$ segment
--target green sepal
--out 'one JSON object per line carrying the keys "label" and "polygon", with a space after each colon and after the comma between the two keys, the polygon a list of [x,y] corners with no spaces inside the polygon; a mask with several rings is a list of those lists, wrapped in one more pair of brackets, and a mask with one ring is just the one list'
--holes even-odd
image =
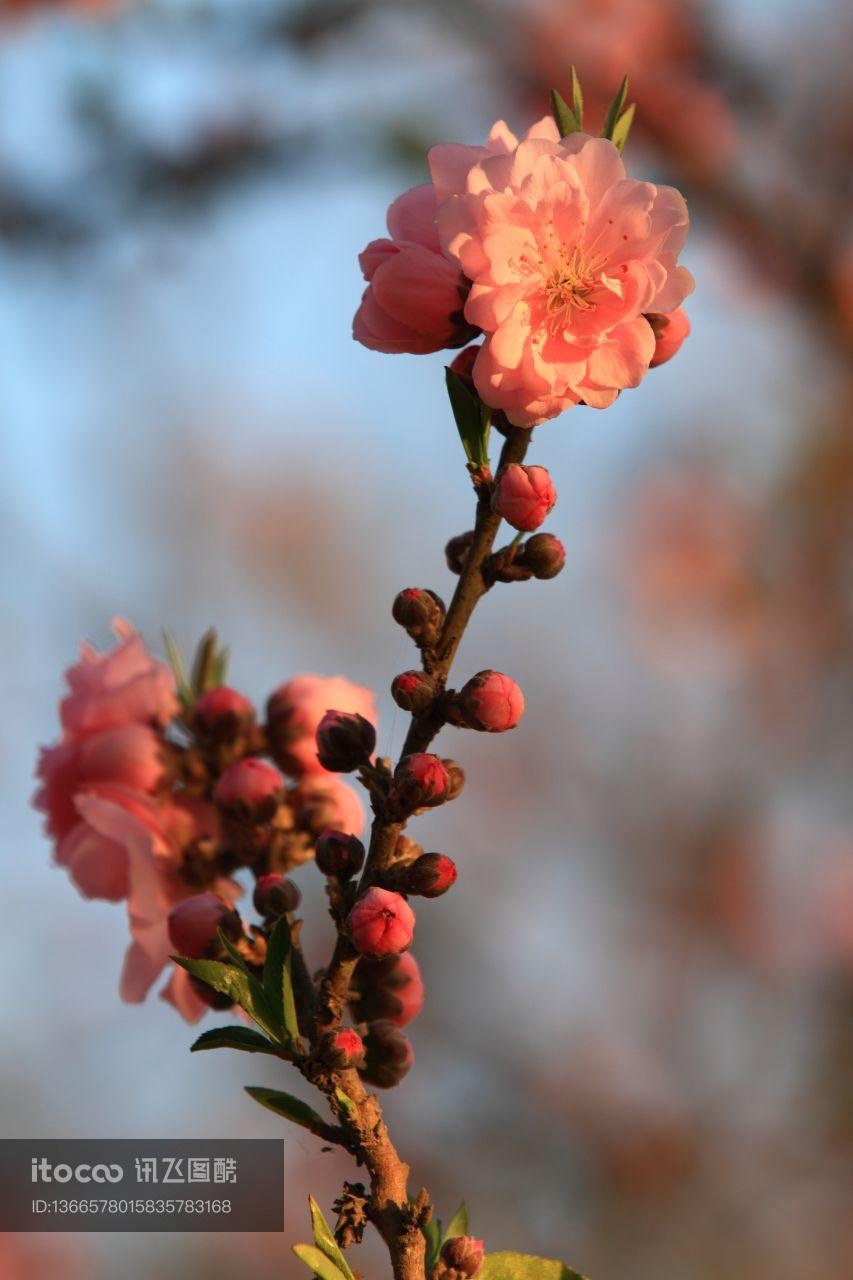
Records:
{"label": "green sepal", "polygon": [[624,108],[628,87],[628,77],[626,74],[617,93],[610,105],[607,112],[601,136],[608,139],[613,140],[614,130]]}
{"label": "green sepal", "polygon": [[573,133],[582,131],[582,122],[556,89],[551,89],[551,109],[561,137],[567,137]]}
{"label": "green sepal", "polygon": [[612,136],[612,140],[620,152],[622,152],[627,141],[634,118],[636,108],[636,104],[632,103],[621,115],[614,128]]}
{"label": "green sepal", "polygon": [[571,68],[572,84],[572,102],[574,117],[578,121],[579,127],[582,131],[583,125],[584,101],[580,81],[574,64]]}

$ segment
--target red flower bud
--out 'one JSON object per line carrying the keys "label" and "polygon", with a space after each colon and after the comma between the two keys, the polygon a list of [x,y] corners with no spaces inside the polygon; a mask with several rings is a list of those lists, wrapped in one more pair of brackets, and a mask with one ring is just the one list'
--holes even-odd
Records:
{"label": "red flower bud", "polygon": [[547,470],[540,466],[527,466],[511,463],[498,473],[492,497],[492,509],[517,530],[532,531],[540,526],[556,502],[556,491]]}
{"label": "red flower bud", "polygon": [[355,903],[347,919],[347,929],[355,947],[363,955],[378,957],[396,954],[403,951],[411,944],[415,922],[414,913],[404,898],[399,894],[374,886]]}
{"label": "red flower bud", "polygon": [[437,687],[435,680],[425,672],[411,669],[396,676],[391,687],[392,695],[396,704],[404,710],[419,716],[424,715],[430,708],[436,697]]}
{"label": "red flower bud", "polygon": [[206,691],[199,696],[192,709],[192,727],[199,738],[225,742],[230,742],[252,725],[255,717],[254,707],[250,701],[237,691],[225,685],[220,685]]}
{"label": "red flower bud", "polygon": [[440,897],[455,883],[458,874],[456,866],[452,859],[440,853],[425,853],[415,860],[405,871],[403,879],[403,888],[406,893],[432,898]]}
{"label": "red flower bud", "polygon": [[451,371],[464,381],[474,390],[473,383],[473,366],[481,348],[476,344],[472,344],[459,351],[450,364]]}
{"label": "red flower bud", "polygon": [[437,639],[444,621],[445,613],[444,603],[434,592],[419,588],[407,588],[397,594],[392,607],[392,616],[407,632],[417,644],[426,645],[434,643]]}
{"label": "red flower bud", "polygon": [[228,816],[251,823],[269,822],[284,798],[285,786],[283,777],[274,766],[262,760],[253,757],[241,760],[230,766],[220,778],[215,789],[214,798]]}
{"label": "red flower bud", "polygon": [[365,1056],[365,1048],[362,1039],[354,1030],[344,1028],[334,1032],[329,1032],[321,1039],[320,1054],[325,1064],[338,1069],[347,1069],[361,1066]]}
{"label": "red flower bud", "polygon": [[231,941],[237,941],[243,934],[242,922],[238,913],[224,898],[214,892],[206,892],[181,900],[168,915],[168,931],[171,944],[179,955],[194,959],[215,957],[221,953],[222,949],[218,936],[220,929]]}
{"label": "red flower bud", "polygon": [[317,839],[315,849],[315,858],[318,869],[326,876],[337,876],[341,878],[350,878],[361,870],[365,857],[365,847],[359,839],[344,832],[333,829],[326,829]]}
{"label": "red flower bud", "polygon": [[446,1267],[469,1280],[477,1275],[483,1266],[484,1256],[484,1242],[469,1236],[459,1236],[448,1239],[442,1247],[440,1257]]}
{"label": "red flower bud", "polygon": [[514,728],[524,712],[524,697],[518,685],[507,676],[493,670],[487,670],[479,673],[466,683],[457,695],[456,704],[466,724],[473,729],[490,732],[502,732]]}
{"label": "red flower bud", "polygon": [[449,540],[445,548],[445,555],[448,569],[455,574],[461,574],[474,536],[475,531],[471,530],[454,537]]}
{"label": "red flower bud", "polygon": [[349,773],[368,762],[376,746],[376,729],[366,718],[358,714],[329,710],[322,718],[316,731],[317,757],[322,767],[332,772]]}
{"label": "red flower bud", "polygon": [[455,799],[461,792],[465,783],[466,776],[462,766],[452,759],[444,758],[442,762],[448,774],[450,785],[449,791],[447,797],[448,801]]}
{"label": "red flower bud", "polygon": [[675,355],[691,331],[690,323],[683,306],[669,314],[647,314],[646,318],[652,327],[656,340],[655,351],[649,367],[657,367],[665,363]]}
{"label": "red flower bud", "polygon": [[411,813],[421,808],[440,805],[448,798],[451,782],[447,768],[438,756],[428,753],[416,753],[403,757],[394,772],[394,790],[396,798],[405,810]]}
{"label": "red flower bud", "polygon": [[255,886],[253,897],[253,903],[259,915],[269,920],[277,919],[298,910],[301,900],[301,892],[293,881],[279,873],[270,873],[259,878]]}
{"label": "red flower bud", "polygon": [[360,1022],[388,1021],[399,1027],[404,1027],[420,1013],[424,1000],[424,987],[419,965],[411,952],[379,959],[362,958],[355,969],[355,986],[359,996],[352,1002],[354,1017]]}
{"label": "red flower bud", "polygon": [[553,535],[548,533],[540,533],[527,540],[523,547],[519,561],[528,567],[537,579],[550,579],[556,577],[564,567],[566,557],[564,545]]}
{"label": "red flower bud", "polygon": [[376,1087],[389,1088],[398,1084],[413,1066],[414,1056],[411,1045],[402,1031],[388,1021],[378,1021],[369,1025],[364,1042],[365,1052],[365,1062],[360,1071],[363,1079]]}

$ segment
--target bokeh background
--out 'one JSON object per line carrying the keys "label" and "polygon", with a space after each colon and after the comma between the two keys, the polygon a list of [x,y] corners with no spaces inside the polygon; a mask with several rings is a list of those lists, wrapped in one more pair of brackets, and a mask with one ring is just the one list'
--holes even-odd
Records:
{"label": "bokeh background", "polygon": [[[274,1122],[239,1087],[276,1080],[275,1068],[227,1054],[188,1057],[192,1033],[162,1001],[122,1007],[115,990],[127,932],[123,909],[77,899],[27,807],[36,744],[54,738],[60,677],[82,635],[105,644],[112,615],[130,616],[154,646],[167,623],[188,649],[211,622],[233,648],[232,682],[258,700],[291,673],[343,673],[380,691],[382,751],[397,752],[405,725],[386,688],[412,654],[388,613],[396,589],[417,583],[450,594],[442,544],[470,524],[471,494],[443,392],[442,357],[380,357],[353,344],[349,326],[361,289],[355,254],[381,230],[388,200],[424,175],[424,147],[442,138],[476,142],[499,115],[520,129],[547,111],[547,89],[577,63],[594,117],[627,69],[639,110],[628,159],[635,173],[680,185],[691,199],[692,336],[678,357],[604,413],[579,408],[537,431],[533,459],[550,467],[561,497],[548,526],[566,543],[569,565],[557,581],[500,587],[482,604],[459,657],[460,674],[494,665],[523,683],[529,711],[506,740],[444,731],[470,773],[464,800],[421,821],[418,838],[459,858],[458,888],[419,916],[418,949],[429,997],[413,1033],[417,1067],[386,1103],[395,1138],[446,1216],[463,1195],[488,1246],[559,1256],[597,1280],[841,1280],[853,1258],[853,718],[853,552],[851,112],[849,11],[826,0],[506,0],[149,0],[38,5],[0,0],[0,510],[6,687],[0,736],[4,820],[0,1111],[4,1136],[263,1136]],[[304,1195],[312,1189],[328,1208],[350,1166],[285,1126],[288,1184],[286,1237],[94,1236],[0,1239],[2,1280],[94,1280],[299,1275],[288,1244],[306,1235]],[[320,878],[310,865],[301,871],[313,964],[327,953]],[[381,1253],[364,1248],[360,1270],[385,1275]]]}

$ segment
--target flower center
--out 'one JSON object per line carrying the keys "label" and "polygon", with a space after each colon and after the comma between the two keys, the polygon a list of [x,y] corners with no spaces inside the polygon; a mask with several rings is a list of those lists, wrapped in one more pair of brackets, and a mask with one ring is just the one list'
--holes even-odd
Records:
{"label": "flower center", "polygon": [[598,284],[598,274],[605,261],[600,254],[587,255],[581,245],[575,245],[570,252],[566,247],[562,248],[557,262],[545,284],[545,304],[551,327],[555,328],[568,320],[570,311],[574,309],[585,312],[595,309],[596,304],[591,298]]}

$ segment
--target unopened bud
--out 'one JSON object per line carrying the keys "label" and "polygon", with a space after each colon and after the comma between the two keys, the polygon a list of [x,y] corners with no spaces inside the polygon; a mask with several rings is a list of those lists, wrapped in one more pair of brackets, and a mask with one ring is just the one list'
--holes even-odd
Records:
{"label": "unopened bud", "polygon": [[485,732],[503,732],[516,726],[524,711],[524,696],[518,685],[506,675],[492,670],[481,671],[465,684],[456,697],[456,706],[464,721],[469,727]]}
{"label": "unopened bud", "polygon": [[230,903],[214,892],[205,892],[184,899],[173,908],[168,917],[168,930],[170,942],[179,955],[192,959],[215,958],[223,951],[218,935],[220,931],[233,942],[243,936],[243,928],[240,916]]}
{"label": "unopened bud", "polygon": [[492,498],[492,510],[518,530],[527,532],[538,528],[556,503],[557,493],[547,469],[540,466],[526,466],[512,462],[500,471],[496,478]]}
{"label": "unopened bud", "polygon": [[425,853],[415,860],[404,872],[402,883],[404,892],[429,898],[435,898],[444,894],[456,881],[458,873],[455,863],[448,856],[438,853]]}
{"label": "unopened bud", "polygon": [[347,919],[347,930],[356,949],[363,955],[378,957],[396,954],[403,951],[411,944],[415,923],[414,911],[399,893],[373,886],[354,905]]}
{"label": "unopened bud", "polygon": [[445,548],[445,555],[448,569],[455,574],[461,574],[474,536],[475,531],[471,530],[450,539]]}
{"label": "unopened bud", "polygon": [[444,758],[442,762],[448,775],[449,783],[449,789],[446,797],[448,801],[455,799],[460,793],[464,787],[466,776],[464,770],[460,764],[452,759]]}
{"label": "unopened bud", "polygon": [[564,545],[553,535],[548,533],[539,533],[526,541],[519,560],[530,569],[537,579],[550,579],[556,577],[564,567],[566,557]]}
{"label": "unopened bud", "polygon": [[192,727],[198,738],[218,742],[231,742],[253,725],[255,717],[253,704],[236,690],[224,685],[220,685],[210,689],[200,695],[192,707]]}
{"label": "unopened bud", "polygon": [[285,789],[284,778],[274,766],[262,760],[253,757],[241,760],[230,766],[220,778],[214,792],[215,800],[229,817],[252,824],[269,822],[284,799]]}
{"label": "unopened bud", "polygon": [[367,763],[376,746],[376,729],[364,716],[329,709],[321,719],[316,734],[318,760],[322,767],[332,772],[348,773]]}
{"label": "unopened bud", "polygon": [[440,1258],[445,1267],[459,1276],[472,1280],[481,1270],[484,1260],[484,1242],[469,1236],[458,1236],[447,1239],[441,1249]]}
{"label": "unopened bud", "polygon": [[409,814],[422,808],[440,805],[448,798],[451,782],[448,771],[440,758],[430,753],[414,753],[403,758],[396,767],[394,774],[394,796],[402,808]]}
{"label": "unopened bud", "polygon": [[342,879],[350,878],[360,871],[365,859],[365,848],[361,841],[356,837],[334,829],[326,829],[317,839],[315,849],[315,859],[317,867],[324,876],[336,876]]}
{"label": "unopened bud", "polygon": [[434,702],[437,692],[437,684],[433,677],[421,670],[410,670],[396,676],[391,687],[392,695],[396,704],[404,710],[418,716],[426,714]]}
{"label": "unopened bud", "polygon": [[269,920],[277,919],[298,910],[301,900],[301,892],[293,881],[279,873],[270,873],[259,878],[254,889],[253,902],[258,914]]}
{"label": "unopened bud", "polygon": [[430,590],[418,588],[407,588],[397,594],[392,607],[392,616],[407,632],[416,643],[422,646],[434,644],[438,638],[445,618],[445,606],[439,597]]}
{"label": "unopened bud", "polygon": [[364,957],[359,961],[355,971],[355,987],[358,993],[352,1004],[355,1019],[359,1022],[389,1021],[398,1027],[404,1027],[420,1014],[424,1001],[424,986],[419,966],[411,952],[405,952],[400,955],[375,959]]}
{"label": "unopened bud", "polygon": [[406,1036],[390,1021],[378,1021],[370,1024],[364,1041],[365,1061],[359,1073],[366,1082],[380,1088],[389,1088],[398,1085],[411,1068],[414,1061],[413,1050]]}
{"label": "unopened bud", "polygon": [[649,367],[657,367],[665,363],[675,355],[691,330],[690,323],[684,308],[680,307],[670,314],[647,314],[646,318],[652,328],[656,341],[654,354]]}
{"label": "unopened bud", "polygon": [[339,1069],[348,1069],[361,1066],[365,1056],[365,1048],[362,1039],[354,1030],[344,1028],[337,1031],[325,1033],[320,1044],[320,1056],[328,1066]]}

